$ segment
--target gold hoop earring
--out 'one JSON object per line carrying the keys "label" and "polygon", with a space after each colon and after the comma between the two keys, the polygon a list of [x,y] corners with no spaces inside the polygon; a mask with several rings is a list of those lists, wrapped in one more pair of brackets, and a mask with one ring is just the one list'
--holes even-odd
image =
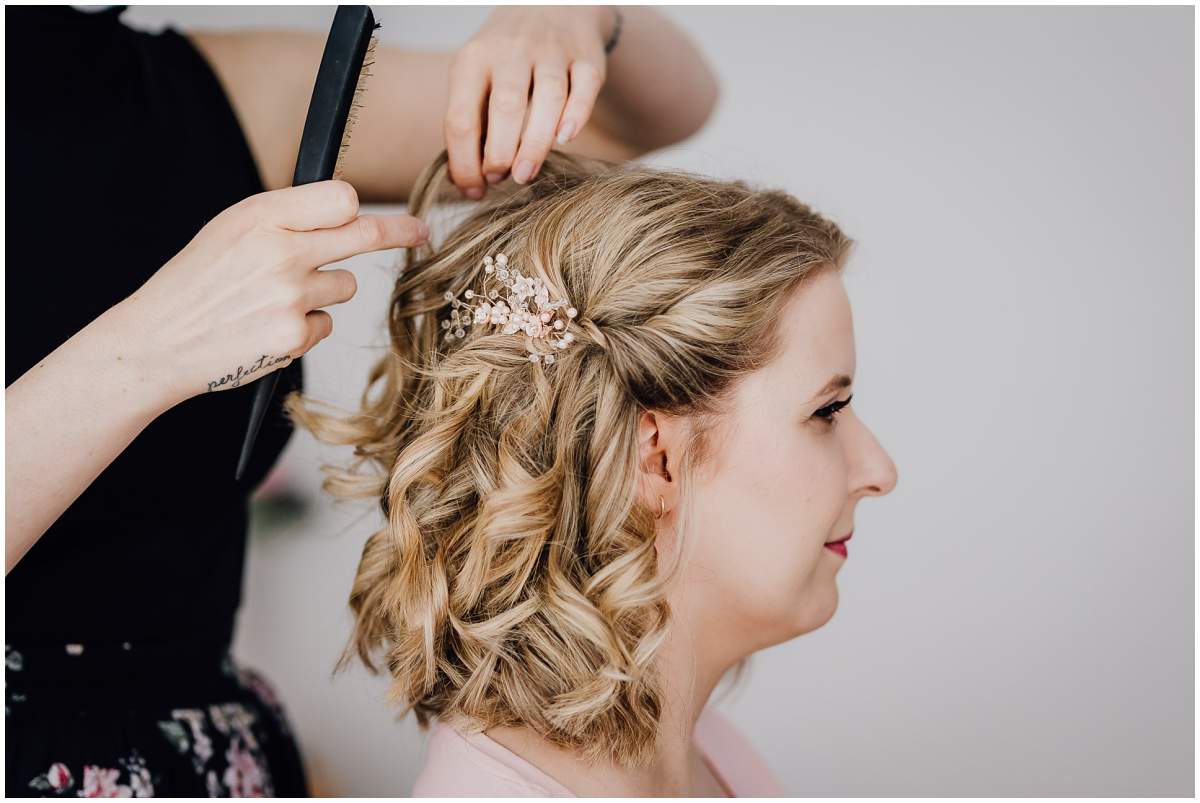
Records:
{"label": "gold hoop earring", "polygon": [[660,508],[660,512],[654,517],[657,519],[661,519],[665,513],[665,503],[662,495],[659,495]]}

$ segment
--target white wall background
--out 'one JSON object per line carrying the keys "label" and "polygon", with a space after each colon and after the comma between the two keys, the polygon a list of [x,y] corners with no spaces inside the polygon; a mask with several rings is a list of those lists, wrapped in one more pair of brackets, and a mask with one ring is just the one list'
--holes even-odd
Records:
{"label": "white wall background", "polygon": [[[806,796],[1192,796],[1194,792],[1194,49],[1192,8],[672,8],[665,11],[703,45],[724,84],[722,102],[709,127],[692,141],[646,160],[785,188],[835,218],[861,244],[846,279],[856,314],[859,361],[855,406],[896,460],[901,477],[895,494],[860,506],[851,559],[840,575],[841,608],[825,628],[756,657],[749,681],[725,706],[795,794]],[[406,794],[419,762],[422,738],[411,718],[397,722],[382,702],[383,683],[358,670],[329,677],[350,622],[345,601],[362,542],[376,524],[374,508],[336,508],[323,498],[303,526],[281,533],[257,533],[251,545],[237,653],[280,686],[321,792],[345,795]],[[335,334],[305,358],[311,395],[352,406],[380,347],[391,259],[374,255],[349,262],[361,281],[355,301],[334,309]],[[453,50],[484,21],[488,7],[377,8],[385,44]],[[329,8],[132,8],[125,19],[149,27],[327,27]],[[297,483],[316,495],[320,463],[345,457],[298,432],[283,458]]]}

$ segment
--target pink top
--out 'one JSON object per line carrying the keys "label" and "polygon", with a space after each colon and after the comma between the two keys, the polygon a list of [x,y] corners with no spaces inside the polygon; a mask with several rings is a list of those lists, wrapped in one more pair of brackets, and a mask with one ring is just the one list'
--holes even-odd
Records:
{"label": "pink top", "polygon": [[[577,797],[570,790],[550,776],[483,733],[463,734],[451,726],[435,721],[432,728],[423,766],[411,792],[413,797]],[[722,714],[709,706],[702,713],[695,730],[695,740],[701,755],[719,782],[736,797],[783,797],[788,795],[748,741]]]}

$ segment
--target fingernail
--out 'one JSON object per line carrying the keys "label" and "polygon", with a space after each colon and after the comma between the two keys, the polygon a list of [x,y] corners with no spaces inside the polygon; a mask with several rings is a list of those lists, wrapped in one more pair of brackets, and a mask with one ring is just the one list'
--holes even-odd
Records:
{"label": "fingernail", "polygon": [[423,220],[418,220],[418,235],[421,241],[425,241],[428,240],[430,232],[427,224]]}
{"label": "fingernail", "polygon": [[480,200],[483,196],[483,189],[479,187],[471,187],[464,192],[466,196],[474,200]]}
{"label": "fingernail", "polygon": [[527,159],[521,159],[512,172],[513,179],[518,183],[523,183],[529,180],[532,175],[534,168],[533,163]]}
{"label": "fingernail", "polygon": [[489,184],[495,184],[501,181],[503,177],[502,174],[496,173],[489,173],[485,176]]}
{"label": "fingernail", "polygon": [[575,125],[573,121],[566,121],[560,129],[557,138],[558,145],[564,144],[574,135]]}

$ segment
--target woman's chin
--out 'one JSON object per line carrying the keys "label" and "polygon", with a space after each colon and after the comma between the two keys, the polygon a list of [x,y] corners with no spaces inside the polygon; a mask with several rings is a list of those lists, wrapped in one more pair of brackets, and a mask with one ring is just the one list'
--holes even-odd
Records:
{"label": "woman's chin", "polygon": [[809,587],[803,598],[790,600],[790,604],[774,606],[770,611],[761,608],[751,619],[755,624],[742,632],[753,632],[757,638],[752,651],[761,650],[787,642],[818,629],[830,621],[837,609],[838,603],[838,589],[831,580],[822,582],[820,590]]}
{"label": "woman's chin", "polygon": [[793,632],[789,638],[794,638],[814,631],[822,627],[832,619],[838,607],[839,595],[836,583],[832,578],[821,583],[819,590],[810,588],[804,600],[794,609],[792,618]]}

